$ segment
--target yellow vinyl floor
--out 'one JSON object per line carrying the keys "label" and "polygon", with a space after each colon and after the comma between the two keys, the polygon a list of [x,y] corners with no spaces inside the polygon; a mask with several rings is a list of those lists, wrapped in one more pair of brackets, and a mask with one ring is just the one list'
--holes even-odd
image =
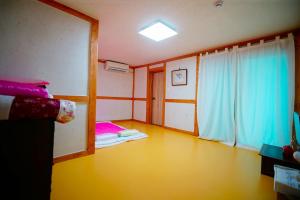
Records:
{"label": "yellow vinyl floor", "polygon": [[235,199],[244,200],[276,199],[276,194],[273,190],[273,178],[259,174],[261,159],[257,152],[227,146],[216,142],[206,141],[187,134],[165,129],[160,127],[131,121],[117,123],[124,127],[137,129],[148,134],[149,138],[124,143],[111,147],[96,150],[94,155],[79,158],[55,164],[53,169],[51,200],[113,200],[117,199],[140,200],[192,200],[196,199],[211,200],[226,199],[231,200]]}

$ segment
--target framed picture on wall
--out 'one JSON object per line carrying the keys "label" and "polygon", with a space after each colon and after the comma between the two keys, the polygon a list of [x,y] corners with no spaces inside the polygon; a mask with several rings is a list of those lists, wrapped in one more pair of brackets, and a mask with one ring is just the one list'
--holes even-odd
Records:
{"label": "framed picture on wall", "polygon": [[171,71],[172,85],[173,86],[178,86],[187,85],[187,69],[177,69],[179,70],[175,70]]}

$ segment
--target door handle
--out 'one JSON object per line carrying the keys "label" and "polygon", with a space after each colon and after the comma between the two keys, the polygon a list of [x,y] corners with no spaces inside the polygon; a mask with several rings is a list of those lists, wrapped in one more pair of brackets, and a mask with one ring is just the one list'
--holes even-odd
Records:
{"label": "door handle", "polygon": [[153,97],[152,96],[152,100],[155,100],[157,98]]}

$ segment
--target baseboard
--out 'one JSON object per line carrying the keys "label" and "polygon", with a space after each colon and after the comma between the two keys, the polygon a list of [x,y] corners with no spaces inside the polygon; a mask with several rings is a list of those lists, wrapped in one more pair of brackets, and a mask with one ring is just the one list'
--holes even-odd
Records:
{"label": "baseboard", "polygon": [[191,135],[195,136],[195,133],[191,131],[188,131],[184,130],[171,127],[165,126],[163,127],[170,130],[171,130],[185,133]]}
{"label": "baseboard", "polygon": [[[160,127],[175,131],[188,134],[191,135],[196,136],[194,132],[190,131],[183,130],[181,129],[174,128],[166,126],[160,126]],[[132,121],[139,122],[139,123],[148,124],[144,121],[136,120],[137,119],[132,119]]]}
{"label": "baseboard", "polygon": [[145,121],[138,120],[134,119],[131,120],[137,122],[147,124]]}
{"label": "baseboard", "polygon": [[54,164],[68,160],[81,157],[93,154],[91,153],[90,153],[87,151],[81,151],[83,152],[79,152],[71,154],[58,157],[54,158],[53,161]]}
{"label": "baseboard", "polygon": [[109,120],[112,122],[119,122],[132,121],[132,119],[124,119],[120,120]]}
{"label": "baseboard", "polygon": [[99,122],[109,122],[107,121],[114,122],[119,122],[128,121],[132,121],[132,119],[122,119],[120,120],[108,120],[100,121],[96,121],[96,123]]}

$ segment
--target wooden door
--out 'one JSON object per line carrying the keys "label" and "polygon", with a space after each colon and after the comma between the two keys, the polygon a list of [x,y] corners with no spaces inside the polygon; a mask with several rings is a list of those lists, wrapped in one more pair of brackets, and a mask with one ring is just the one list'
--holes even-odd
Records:
{"label": "wooden door", "polygon": [[153,76],[152,98],[152,124],[158,125],[162,125],[162,117],[163,99],[164,87],[163,82],[164,84],[163,76],[164,78],[164,73],[162,72],[158,72],[160,73],[154,73]]}

